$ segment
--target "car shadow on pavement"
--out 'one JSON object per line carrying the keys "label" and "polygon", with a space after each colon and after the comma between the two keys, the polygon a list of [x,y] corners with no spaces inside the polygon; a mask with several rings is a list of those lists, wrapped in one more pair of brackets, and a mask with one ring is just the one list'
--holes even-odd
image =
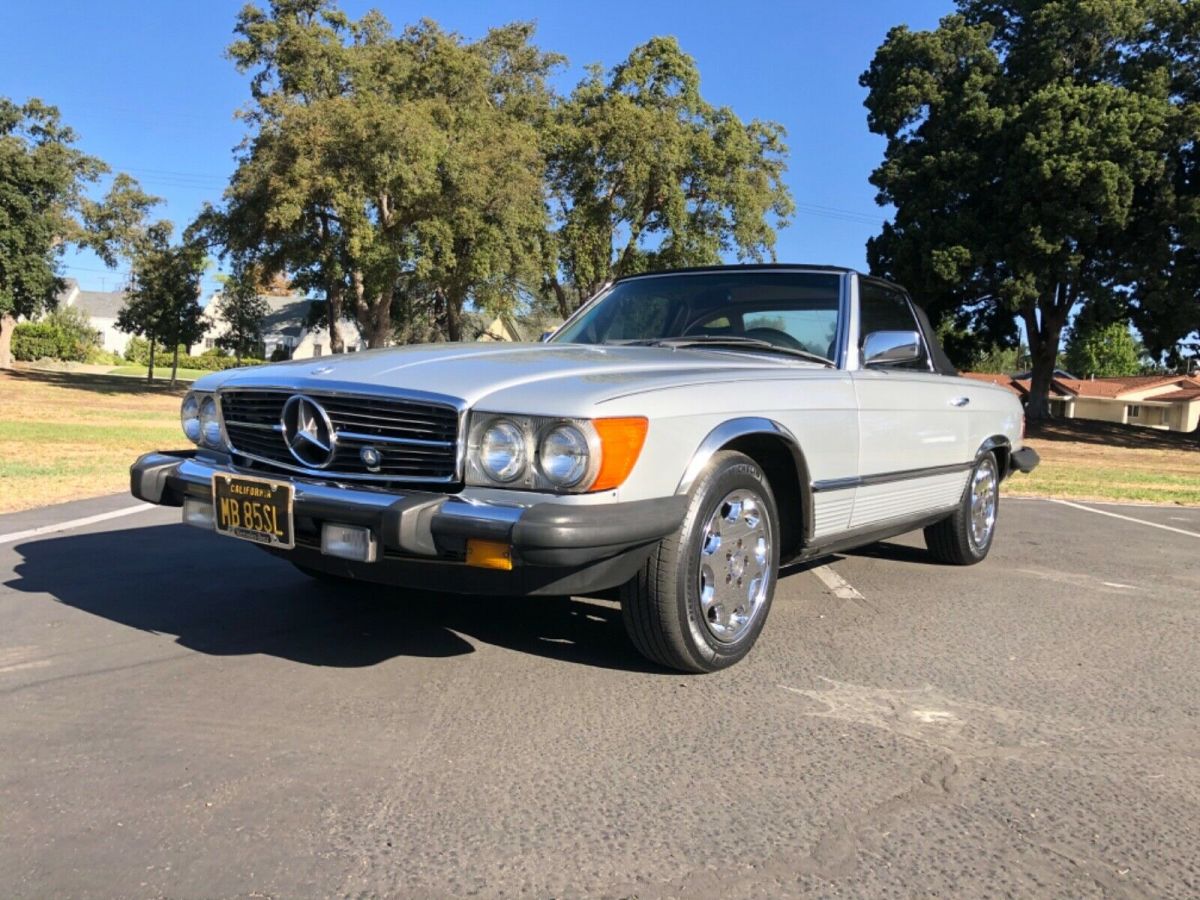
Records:
{"label": "car shadow on pavement", "polygon": [[609,603],[569,597],[487,597],[461,596],[374,585],[343,585],[318,582],[251,546],[176,524],[32,540],[14,546],[20,559],[7,588],[30,594],[46,594],[62,604],[147,632],[174,635],[180,645],[211,655],[267,654],[312,666],[360,667],[373,665],[397,656],[448,657],[474,653],[474,645],[462,636],[513,650],[584,665],[652,673],[667,673],[639,656],[626,637],[618,608]]}
{"label": "car shadow on pavement", "polygon": [[853,557],[862,557],[908,563],[944,567],[945,564],[935,559],[925,547],[918,547],[885,541],[850,550],[842,551],[843,555]]}

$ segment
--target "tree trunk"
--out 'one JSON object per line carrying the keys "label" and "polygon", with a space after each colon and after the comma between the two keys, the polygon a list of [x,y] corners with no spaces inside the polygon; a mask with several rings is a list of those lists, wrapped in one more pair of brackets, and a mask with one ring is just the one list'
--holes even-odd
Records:
{"label": "tree trunk", "polygon": [[169,384],[173,386],[177,383],[177,374],[179,362],[179,346],[177,343],[173,351],[172,370]]}
{"label": "tree trunk", "polygon": [[445,295],[446,307],[446,323],[447,339],[451,342],[458,342],[462,340],[462,309],[465,298],[449,292]]}
{"label": "tree trunk", "polygon": [[369,325],[367,337],[368,348],[373,349],[386,347],[391,336],[391,309],[393,298],[393,292],[387,292],[377,297],[371,305],[369,313]]}
{"label": "tree trunk", "polygon": [[556,299],[560,316],[565,320],[570,316],[571,311],[565,289],[556,277],[552,282],[552,286]]}
{"label": "tree trunk", "polygon": [[[1031,358],[1031,371],[1030,394],[1026,407],[1026,419],[1032,421],[1050,418],[1049,395],[1056,367],[1061,335],[1070,306],[1069,302],[1056,299],[1063,293],[1060,285],[1050,302],[1035,307],[1032,302],[1022,306],[1021,314],[1026,326]],[[1038,314],[1040,308],[1040,322]]]}
{"label": "tree trunk", "polygon": [[153,381],[155,358],[156,338],[152,333],[149,338],[149,357],[148,374],[147,379],[149,383]]}
{"label": "tree trunk", "polygon": [[342,316],[342,285],[340,280],[329,285],[326,293],[330,348],[331,353],[338,354],[344,352],[344,344],[338,327],[338,323]]}
{"label": "tree trunk", "polygon": [[0,317],[0,369],[10,369],[12,364],[11,349],[11,341],[17,321],[15,317],[7,313]]}

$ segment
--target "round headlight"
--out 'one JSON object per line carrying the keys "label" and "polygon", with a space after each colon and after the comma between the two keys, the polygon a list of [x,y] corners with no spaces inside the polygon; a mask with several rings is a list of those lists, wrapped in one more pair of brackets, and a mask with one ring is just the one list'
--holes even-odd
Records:
{"label": "round headlight", "polygon": [[204,443],[213,448],[219,448],[221,444],[221,434],[220,423],[218,419],[215,400],[211,397],[206,397],[200,402],[199,417],[200,432]]}
{"label": "round headlight", "polygon": [[189,394],[184,400],[181,407],[181,425],[186,437],[194,443],[199,443],[201,435],[200,414],[200,405],[195,395]]}
{"label": "round headlight", "polygon": [[488,477],[498,482],[505,483],[515,480],[525,471],[526,465],[525,437],[522,431],[513,423],[505,420],[498,420],[490,425],[485,432],[480,443],[479,458],[480,466]]}
{"label": "round headlight", "polygon": [[543,438],[540,446],[539,457],[542,474],[555,485],[561,487],[571,487],[579,483],[586,473],[589,465],[589,449],[587,440],[580,430],[572,425],[565,424],[554,427]]}

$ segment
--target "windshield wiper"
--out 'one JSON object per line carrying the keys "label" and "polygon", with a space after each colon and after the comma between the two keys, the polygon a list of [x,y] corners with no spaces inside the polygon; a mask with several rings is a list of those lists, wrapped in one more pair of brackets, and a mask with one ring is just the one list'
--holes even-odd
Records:
{"label": "windshield wiper", "polygon": [[659,346],[673,348],[684,348],[695,346],[738,348],[751,349],[757,351],[775,352],[818,363],[836,369],[836,365],[832,360],[806,350],[782,346],[763,340],[733,335],[726,336],[718,335],[696,335],[677,337],[628,341],[620,341],[619,343],[629,345]]}

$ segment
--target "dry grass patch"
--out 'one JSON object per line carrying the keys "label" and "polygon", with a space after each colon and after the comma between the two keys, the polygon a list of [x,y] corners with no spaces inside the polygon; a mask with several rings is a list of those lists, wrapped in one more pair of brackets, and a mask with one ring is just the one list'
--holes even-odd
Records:
{"label": "dry grass patch", "polygon": [[1015,474],[1005,485],[1006,493],[1019,496],[1045,496],[1098,501],[1135,501],[1200,506],[1200,443],[1195,436],[1084,420],[1061,420],[1031,429],[1027,443],[1041,455],[1041,465],[1030,475]]}
{"label": "dry grass patch", "polygon": [[185,446],[178,424],[178,407],[187,386],[148,385],[133,379],[89,374],[46,372],[19,369],[0,373],[0,513],[128,490],[128,467],[137,456],[150,450]]}

